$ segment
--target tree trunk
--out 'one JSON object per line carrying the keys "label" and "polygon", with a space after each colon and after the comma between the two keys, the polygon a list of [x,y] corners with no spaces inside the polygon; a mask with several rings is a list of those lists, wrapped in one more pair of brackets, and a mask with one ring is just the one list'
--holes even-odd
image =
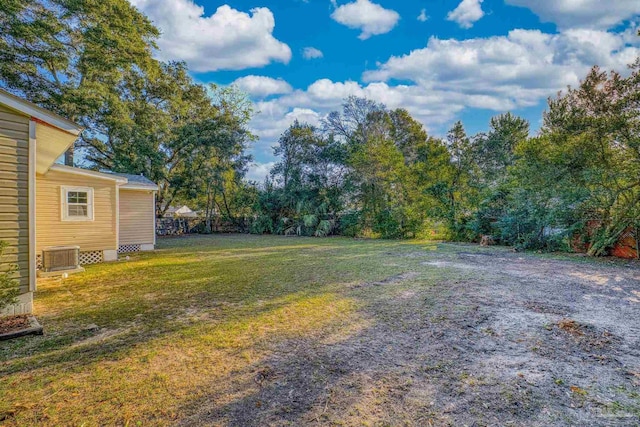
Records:
{"label": "tree trunk", "polygon": [[211,214],[212,212],[212,202],[211,187],[209,181],[207,184],[207,197],[205,213],[206,217],[205,224],[205,233],[207,234],[211,234],[212,232]]}
{"label": "tree trunk", "polygon": [[221,192],[222,195],[225,208],[228,218],[231,219],[232,217],[227,201],[226,194],[223,188]]}

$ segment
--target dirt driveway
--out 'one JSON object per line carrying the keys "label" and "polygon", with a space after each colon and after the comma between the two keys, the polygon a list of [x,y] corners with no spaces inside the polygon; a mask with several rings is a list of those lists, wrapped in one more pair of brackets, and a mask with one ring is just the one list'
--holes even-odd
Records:
{"label": "dirt driveway", "polygon": [[222,408],[211,409],[204,401],[192,408],[193,416],[182,421],[184,425],[201,424],[247,426],[284,425],[480,426],[487,425],[542,426],[640,426],[640,267],[633,263],[625,264],[525,255],[502,249],[442,244],[437,252],[387,252],[385,262],[395,269],[406,266],[406,271],[377,282],[352,284],[341,292],[360,301],[369,326],[346,339],[294,339],[272,349],[272,357],[254,370],[257,391]]}

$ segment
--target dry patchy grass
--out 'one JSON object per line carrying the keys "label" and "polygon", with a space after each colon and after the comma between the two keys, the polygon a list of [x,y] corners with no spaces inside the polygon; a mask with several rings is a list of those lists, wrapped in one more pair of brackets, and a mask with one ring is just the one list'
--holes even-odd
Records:
{"label": "dry patchy grass", "polygon": [[45,327],[45,335],[0,343],[0,425],[233,426],[249,427],[315,425],[346,426],[562,425],[625,426],[640,418],[639,374],[640,336],[636,320],[640,314],[640,268],[561,256],[517,254],[503,248],[407,241],[387,241],[228,235],[162,239],[157,252],[135,255],[128,261],[87,267],[85,274],[40,283],[36,299],[37,315]]}
{"label": "dry patchy grass", "polygon": [[136,255],[130,261],[88,267],[86,273],[63,280],[41,281],[36,298],[37,315],[47,331],[44,337],[27,338],[3,344],[0,350],[0,420],[9,425],[170,425],[187,416],[192,403],[215,396],[215,405],[221,407],[238,399],[254,384],[255,373],[279,344],[297,338],[337,341],[345,339],[369,322],[358,313],[358,302],[339,291],[348,283],[384,279],[390,269],[380,264],[384,251],[400,243],[359,242],[343,239],[290,239],[277,237],[219,236],[161,240],[157,253]]}

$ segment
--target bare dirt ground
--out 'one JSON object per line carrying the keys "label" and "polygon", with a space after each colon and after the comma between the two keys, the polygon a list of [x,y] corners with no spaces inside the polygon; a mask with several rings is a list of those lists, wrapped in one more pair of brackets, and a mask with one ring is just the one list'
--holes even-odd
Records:
{"label": "bare dirt ground", "polygon": [[[521,254],[498,248],[481,248],[461,245],[442,245],[443,251],[387,253],[389,266],[407,266],[406,271],[372,283],[356,283],[341,292],[359,301],[369,326],[344,339],[297,338],[275,345],[267,362],[253,368],[255,390],[223,407],[196,402],[189,412],[194,415],[181,421],[185,425],[279,426],[283,425],[476,426],[640,426],[640,266],[636,263],[609,263]],[[224,392],[234,392],[233,374]]]}

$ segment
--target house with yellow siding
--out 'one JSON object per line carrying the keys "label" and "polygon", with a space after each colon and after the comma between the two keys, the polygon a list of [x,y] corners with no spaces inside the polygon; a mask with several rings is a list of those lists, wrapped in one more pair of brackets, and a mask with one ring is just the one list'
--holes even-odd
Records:
{"label": "house with yellow siding", "polygon": [[119,214],[118,219],[119,253],[154,250],[156,242],[156,202],[155,197],[158,187],[155,183],[141,175],[121,174],[112,173],[112,175],[125,178],[128,182],[119,186]]}
{"label": "house with yellow siding", "polygon": [[18,314],[31,312],[38,268],[42,266],[44,253],[58,247],[74,248],[79,255],[78,264],[117,260],[119,253],[153,249],[155,244],[155,200],[156,184],[141,176],[99,172],[56,164],[57,160],[74,142],[83,130],[76,124],[0,89],[0,239],[9,245],[0,269],[7,269],[11,265],[17,266],[15,277],[21,288],[19,302],[1,314]]}
{"label": "house with yellow siding", "polygon": [[155,243],[155,193],[158,189],[156,184],[141,176],[99,172],[57,164],[53,164],[45,174],[37,175],[36,184],[36,247],[38,268],[42,266],[42,254],[47,248],[59,246],[77,246],[79,250],[79,264],[83,265],[117,260],[119,253],[153,250]]}

